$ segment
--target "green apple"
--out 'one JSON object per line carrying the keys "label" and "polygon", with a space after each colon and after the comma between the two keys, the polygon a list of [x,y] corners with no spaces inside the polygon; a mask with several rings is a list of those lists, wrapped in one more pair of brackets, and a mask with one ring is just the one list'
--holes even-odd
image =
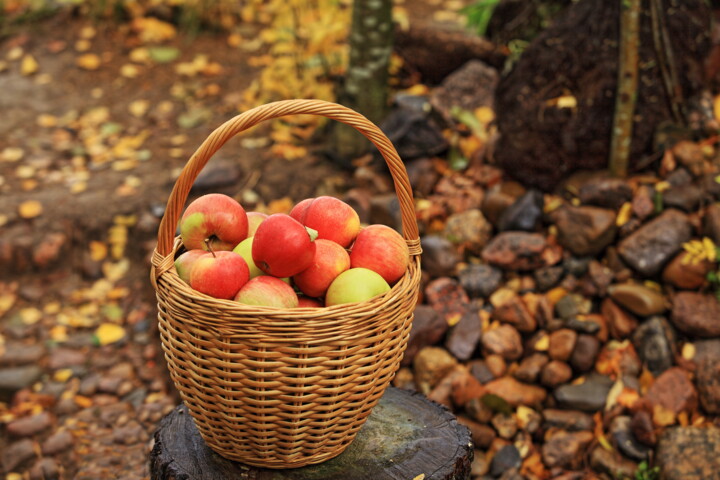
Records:
{"label": "green apple", "polygon": [[232,251],[240,255],[246,262],[249,268],[250,276],[251,279],[259,276],[265,273],[257,267],[253,260],[252,255],[252,247],[253,237],[248,237],[237,245]]}
{"label": "green apple", "polygon": [[390,290],[389,284],[385,281],[381,275],[371,270],[358,267],[360,268],[352,268],[341,273],[335,278],[328,288],[325,299],[326,306],[350,303],[362,302],[376,296],[384,293]]}

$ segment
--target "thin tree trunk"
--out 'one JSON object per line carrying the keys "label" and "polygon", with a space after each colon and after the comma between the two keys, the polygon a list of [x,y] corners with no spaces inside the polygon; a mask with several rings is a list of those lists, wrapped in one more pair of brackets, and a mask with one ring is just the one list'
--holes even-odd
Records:
{"label": "thin tree trunk", "polygon": [[641,0],[619,0],[621,4],[619,54],[618,83],[608,165],[612,176],[623,177],[627,175],[633,127],[633,120],[637,96],[639,64],[639,19],[641,7]]}
{"label": "thin tree trunk", "polygon": [[[354,0],[349,44],[350,48],[349,61],[344,84],[338,98],[339,102],[365,115],[370,120],[378,124],[384,117],[388,107],[388,93],[389,65],[393,42],[392,0]],[[366,139],[351,128],[344,125],[338,125],[334,131],[334,153],[346,161],[359,156],[367,150],[368,146]]]}

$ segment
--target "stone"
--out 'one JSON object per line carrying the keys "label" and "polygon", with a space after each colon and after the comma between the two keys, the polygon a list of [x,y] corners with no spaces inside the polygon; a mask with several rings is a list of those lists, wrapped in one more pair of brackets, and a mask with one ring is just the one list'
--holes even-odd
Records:
{"label": "stone", "polygon": [[672,367],[661,374],[648,389],[644,397],[649,402],[654,406],[661,406],[665,409],[677,414],[682,411],[691,412],[698,406],[698,395],[689,374],[683,369],[679,367]]}
{"label": "stone", "polygon": [[690,213],[694,212],[697,208],[701,201],[704,193],[702,189],[697,184],[683,184],[685,185],[675,186],[670,188],[662,192],[663,204],[666,208],[676,208],[684,211]]}
{"label": "stone", "polygon": [[575,347],[578,334],[573,330],[565,328],[562,328],[551,333],[549,337],[549,345],[548,354],[552,360],[568,361]]}
{"label": "stone", "polygon": [[631,201],[633,196],[632,189],[626,180],[617,178],[597,176],[590,179],[580,186],[578,193],[578,197],[582,203],[616,210],[620,208],[623,203]]}
{"label": "stone", "polygon": [[499,74],[497,70],[477,59],[473,59],[466,62],[460,67],[445,77],[439,87],[433,90],[430,100],[431,104],[445,114],[448,119],[452,117],[450,113],[454,106],[466,110],[473,111],[483,106],[492,107],[494,103],[494,92],[499,79]]}
{"label": "stone", "polygon": [[631,424],[631,417],[623,415],[614,418],[611,422],[609,431],[615,446],[626,456],[634,460],[639,461],[646,460],[651,450],[648,446],[639,443],[632,433]]}
{"label": "stone", "polygon": [[608,394],[614,383],[612,379],[606,376],[597,374],[591,374],[586,377],[584,382],[579,384],[567,384],[559,386],[554,392],[554,396],[557,401],[562,407],[577,410],[588,412],[594,412],[604,408]]}
{"label": "stone", "polygon": [[432,277],[441,277],[453,274],[456,267],[460,260],[456,247],[450,241],[443,237],[438,235],[426,235],[421,238],[421,247],[423,251],[422,260],[422,269]]}
{"label": "stone", "polygon": [[552,360],[543,367],[540,377],[540,383],[546,387],[553,388],[570,381],[573,373],[571,368],[567,363],[556,360]]}
{"label": "stone", "polygon": [[485,424],[476,421],[464,415],[459,415],[457,418],[459,424],[467,426],[470,431],[475,448],[488,448],[496,437],[496,433],[493,428]]}
{"label": "stone", "polygon": [[37,461],[29,471],[30,480],[57,480],[60,474],[60,470],[55,460],[51,458],[42,458]]}
{"label": "stone", "polygon": [[660,273],[662,269],[682,247],[682,244],[690,240],[692,233],[692,226],[687,215],[675,209],[668,209],[654,219],[644,225],[621,241],[618,245],[618,252],[624,261],[637,272],[646,277],[652,277]]}
{"label": "stone", "polygon": [[33,251],[33,264],[40,269],[45,269],[57,263],[67,249],[68,239],[67,234],[60,232],[54,232],[43,235],[42,241],[37,245]]}
{"label": "stone", "polygon": [[500,287],[503,279],[503,274],[502,270],[486,264],[471,264],[459,272],[458,277],[459,282],[470,298],[487,298]]}
{"label": "stone", "polygon": [[522,405],[527,406],[539,405],[545,400],[547,393],[543,388],[533,385],[522,383],[509,376],[506,376],[485,384],[486,392],[494,394],[502,398],[510,404],[515,407]]}
{"label": "stone", "polygon": [[530,383],[536,382],[539,375],[545,365],[549,362],[549,358],[543,353],[536,352],[522,359],[517,369],[513,373],[514,377],[523,382]]}
{"label": "stone", "polygon": [[711,238],[716,245],[720,245],[720,203],[712,203],[705,209],[703,219],[703,234]]}
{"label": "stone", "polygon": [[452,243],[463,250],[475,254],[479,254],[483,247],[486,245],[492,234],[492,226],[485,218],[479,209],[470,209],[450,215],[446,222],[444,230],[444,236]]}
{"label": "stone", "polygon": [[428,158],[419,158],[406,163],[406,168],[409,180],[415,194],[425,197],[429,196],[432,192],[435,185],[440,177],[440,175],[432,159]]}
{"label": "stone", "polygon": [[697,176],[703,173],[705,161],[705,154],[701,145],[697,143],[687,140],[680,140],[672,147],[671,151],[674,159],[681,165]]}
{"label": "stone", "polygon": [[11,472],[28,460],[36,456],[34,442],[29,439],[21,439],[4,447],[2,454],[2,464],[4,472]]}
{"label": "stone", "polygon": [[484,360],[476,359],[469,362],[468,364],[471,373],[479,382],[483,384],[497,378]]}
{"label": "stone", "polygon": [[593,470],[601,472],[610,476],[610,478],[635,478],[635,473],[637,469],[637,463],[625,458],[615,451],[610,451],[601,446],[597,446],[592,452],[590,456],[590,464]]}
{"label": "stone", "polygon": [[[482,424],[490,422],[494,413],[492,409],[483,401],[481,397],[477,397],[468,401],[464,406],[465,412],[474,420]],[[493,429],[493,439],[495,437]]]}
{"label": "stone", "polygon": [[508,360],[517,360],[522,356],[523,350],[522,339],[518,331],[510,325],[506,324],[502,324],[497,327],[486,331],[482,337],[482,342],[483,348],[486,353],[499,355]]}
{"label": "stone", "polygon": [[513,438],[518,431],[518,427],[517,420],[514,415],[510,415],[503,413],[497,413],[492,417],[491,422],[492,425],[495,429],[500,437],[508,440]]}
{"label": "stone", "polygon": [[77,366],[86,364],[87,358],[87,354],[81,351],[62,347],[58,347],[50,351],[48,362],[48,369],[55,370]]}
{"label": "stone", "polygon": [[703,287],[707,284],[707,274],[712,270],[713,264],[706,260],[695,263],[688,261],[688,252],[683,251],[674,257],[664,269],[662,273],[662,277],[663,281],[680,289],[691,290],[697,290]]}
{"label": "stone", "polygon": [[611,340],[602,346],[596,362],[595,370],[599,373],[610,376],[624,375],[631,377],[636,377],[640,374],[642,365],[641,361],[632,343],[627,340],[623,341]]}
{"label": "stone", "polygon": [[6,427],[6,431],[11,435],[18,437],[27,437],[43,431],[51,426],[52,422],[52,416],[47,412],[41,412],[41,413],[26,417],[22,417],[9,422]]}
{"label": "stone", "polygon": [[656,445],[657,441],[657,437],[655,431],[655,427],[651,413],[643,409],[639,409],[633,413],[630,423],[630,428],[634,438],[635,438],[644,445],[652,447]]}
{"label": "stone", "polygon": [[661,478],[669,480],[701,480],[717,478],[720,467],[720,427],[705,427],[687,426],[685,427],[672,427],[665,430],[660,437],[658,445],[656,458],[661,471]]}
{"label": "stone", "polygon": [[519,332],[528,333],[535,331],[537,327],[537,320],[523,300],[514,291],[507,289],[500,289],[489,299],[494,307],[492,314],[492,318],[511,325],[516,328]]}
{"label": "stone", "polygon": [[517,232],[502,232],[491,239],[482,252],[482,257],[486,262],[506,270],[531,270],[543,267],[555,262],[549,262],[546,253],[548,246],[545,236],[539,233]]}
{"label": "stone", "polygon": [[0,367],[11,366],[18,366],[38,363],[45,354],[45,349],[43,345],[39,344],[29,344],[13,341],[8,341],[0,351]]}
{"label": "stone", "polygon": [[497,226],[502,213],[513,204],[520,197],[527,191],[520,183],[513,181],[504,181],[494,185],[488,189],[482,203],[481,210],[485,216],[492,224]]}
{"label": "stone", "polygon": [[507,368],[507,362],[501,355],[497,354],[490,354],[485,356],[485,362],[489,371],[490,371],[494,378],[499,378],[505,375]]}
{"label": "stone", "polygon": [[581,431],[583,430],[592,431],[595,424],[592,416],[586,413],[577,410],[555,409],[546,409],[542,411],[543,425],[544,429],[557,429],[569,431]]}
{"label": "stone", "polygon": [[536,230],[541,224],[543,214],[544,198],[543,194],[537,190],[531,189],[517,199],[514,203],[504,210],[498,219],[497,225],[499,231],[524,231],[531,232]]}
{"label": "stone", "polygon": [[506,445],[496,452],[492,459],[490,467],[490,473],[493,477],[497,477],[511,469],[520,467],[522,463],[522,458],[517,448],[513,445]]}
{"label": "stone", "polygon": [[480,450],[475,450],[474,453],[473,462],[471,466],[471,478],[479,478],[484,476],[488,473],[489,469],[489,462],[485,455],[485,452]]}
{"label": "stone", "polygon": [[680,331],[689,335],[700,337],[715,337],[720,336],[720,304],[716,298],[712,295],[686,291],[677,292],[672,299],[673,306],[672,307],[671,320],[674,326]]}
{"label": "stone", "polygon": [[716,351],[711,354],[697,360],[696,381],[700,403],[704,411],[712,415],[720,415],[720,357],[720,351]]}
{"label": "stone", "polygon": [[549,290],[556,286],[562,279],[565,273],[564,267],[560,265],[554,265],[540,268],[533,271],[533,277],[539,291],[544,292]]}
{"label": "stone", "polygon": [[601,252],[614,240],[617,229],[616,222],[616,212],[612,210],[587,206],[565,206],[554,210],[550,216],[557,229],[558,233],[557,239],[560,244],[574,254],[580,256],[592,256]]}
{"label": "stone", "polygon": [[641,185],[637,189],[631,203],[632,214],[641,220],[644,220],[654,212],[655,208],[653,197],[653,192],[649,186]]}
{"label": "stone", "polygon": [[647,320],[640,325],[632,335],[632,340],[636,350],[641,359],[649,371],[656,377],[668,369],[673,365],[676,352],[676,336],[672,327],[664,317],[655,316]]}
{"label": "stone", "polygon": [[637,328],[638,322],[636,318],[621,308],[611,298],[605,298],[601,304],[601,311],[606,320],[609,333],[612,338],[621,340],[626,338]]}
{"label": "stone", "polygon": [[451,328],[449,333],[445,342],[445,346],[449,352],[458,359],[462,361],[469,360],[475,351],[482,335],[482,322],[477,310],[471,310],[462,316],[458,323]]}
{"label": "stone", "polygon": [[406,350],[402,362],[403,366],[411,365],[417,352],[424,347],[434,345],[440,341],[444,336],[449,327],[447,321],[435,310],[430,305],[421,304],[415,308],[413,321]]}
{"label": "stone", "polygon": [[611,298],[617,303],[635,314],[646,317],[663,313],[667,308],[665,299],[661,293],[642,284],[630,283],[612,285],[608,288],[608,292]]}
{"label": "stone", "polygon": [[605,296],[608,288],[614,280],[614,274],[611,269],[596,260],[592,260],[588,266],[588,276],[597,290],[597,295],[601,297]]}
{"label": "stone", "polygon": [[417,386],[421,392],[427,395],[438,382],[451,370],[458,364],[457,360],[448,352],[444,348],[431,346],[421,349],[415,357],[413,364],[415,373],[415,381]]}
{"label": "stone", "polygon": [[600,342],[596,336],[587,334],[579,334],[574,348],[569,361],[571,366],[576,370],[580,372],[586,372],[593,369],[600,347]]}
{"label": "stone", "polygon": [[42,369],[35,365],[26,365],[24,366],[0,368],[0,396],[5,395],[11,395],[21,389],[29,387],[39,380],[43,373]]}
{"label": "stone", "polygon": [[194,194],[203,191],[214,191],[220,188],[236,185],[242,175],[242,170],[239,163],[231,159],[219,159],[208,164],[207,167],[202,170],[193,184],[191,190]]}
{"label": "stone", "polygon": [[443,277],[430,281],[424,289],[426,303],[436,310],[445,321],[449,324],[455,324],[470,308],[470,301],[463,289],[455,279],[447,277]]}
{"label": "stone", "polygon": [[562,430],[558,430],[551,434],[542,445],[541,451],[543,462],[549,468],[559,467],[571,469],[578,469],[582,463],[584,453],[587,446],[594,440],[594,436],[592,432],[583,430],[572,432]]}

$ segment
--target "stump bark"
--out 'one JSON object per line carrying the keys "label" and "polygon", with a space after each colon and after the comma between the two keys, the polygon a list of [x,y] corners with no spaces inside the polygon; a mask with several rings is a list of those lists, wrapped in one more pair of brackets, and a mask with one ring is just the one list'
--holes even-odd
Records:
{"label": "stump bark", "polygon": [[425,480],[465,480],[470,478],[473,449],[469,430],[458,423],[454,415],[446,409],[421,395],[390,387],[375,408],[353,442],[342,454],[321,464],[286,470],[273,470],[246,466],[226,459],[213,452],[203,441],[186,407],[182,404],[164,418],[154,437],[155,444],[150,455],[151,480],[214,480],[231,479],[254,480],[411,480],[419,477]]}

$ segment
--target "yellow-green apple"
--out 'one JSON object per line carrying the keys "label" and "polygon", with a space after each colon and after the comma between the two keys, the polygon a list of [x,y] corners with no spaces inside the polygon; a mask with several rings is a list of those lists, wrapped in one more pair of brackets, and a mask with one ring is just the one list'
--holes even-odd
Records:
{"label": "yellow-green apple", "polygon": [[281,279],[267,275],[263,275],[252,279],[245,284],[239,291],[235,297],[235,300],[241,303],[250,305],[267,306],[282,308],[294,308],[298,306],[298,298],[293,288]]}
{"label": "yellow-green apple", "polygon": [[326,292],[325,301],[326,306],[331,306],[341,304],[361,302],[391,290],[389,284],[377,273],[371,270],[364,268],[352,268],[339,274],[331,284]]}
{"label": "yellow-green apple", "polygon": [[254,261],[252,257],[252,246],[254,237],[252,236],[247,238],[238,244],[232,251],[240,255],[246,262],[248,266],[250,279],[251,279],[264,274],[264,272],[258,268]]}
{"label": "yellow-green apple", "polygon": [[311,308],[322,308],[323,306],[322,302],[318,299],[309,297],[302,295],[298,295],[298,307]]}
{"label": "yellow-green apple", "polygon": [[247,236],[249,237],[254,236],[258,226],[266,219],[268,215],[261,212],[252,211],[247,213],[248,223],[248,231]]}
{"label": "yellow-green apple", "polygon": [[271,215],[261,223],[257,230],[252,243],[252,255],[254,262],[263,272],[276,277],[290,277],[309,267],[315,254],[316,246],[314,240],[318,233],[313,230],[307,228],[287,214],[278,213]]}
{"label": "yellow-green apple", "polygon": [[308,207],[316,198],[308,198],[301,201],[294,206],[291,210],[289,214],[292,218],[296,219],[299,222],[304,224],[304,218]]}
{"label": "yellow-green apple", "polygon": [[195,261],[201,256],[207,253],[205,250],[197,249],[187,251],[178,256],[174,263],[178,276],[184,281],[189,284],[190,282],[190,274]]}
{"label": "yellow-green apple", "polygon": [[373,224],[362,229],[355,240],[350,253],[351,267],[361,267],[370,269],[381,275],[389,284],[393,284],[403,276],[409,265],[409,250],[406,242],[398,232],[387,226],[379,224]]}
{"label": "yellow-green apple", "polygon": [[193,289],[211,296],[222,299],[233,299],[237,293],[249,280],[249,269],[244,259],[236,253],[229,251],[209,251],[194,261],[190,276],[190,284]]}
{"label": "yellow-green apple", "polygon": [[310,266],[301,272],[293,276],[292,280],[297,288],[306,295],[312,297],[322,297],[333,280],[341,273],[350,268],[350,258],[346,250],[338,244],[330,240],[322,239],[315,240],[316,250],[313,260]]}
{"label": "yellow-green apple", "polygon": [[214,193],[201,196],[189,204],[180,221],[180,233],[185,249],[200,249],[207,250],[211,248],[215,251],[223,250],[227,251],[231,250],[247,236],[248,228],[248,218],[244,209],[235,199],[223,194]]}
{"label": "yellow-green apple", "polygon": [[344,247],[348,247],[356,237],[360,229],[360,221],[357,212],[348,204],[334,197],[328,196],[322,196],[314,199],[297,213],[302,219],[301,224],[318,231],[318,238],[331,240]]}

